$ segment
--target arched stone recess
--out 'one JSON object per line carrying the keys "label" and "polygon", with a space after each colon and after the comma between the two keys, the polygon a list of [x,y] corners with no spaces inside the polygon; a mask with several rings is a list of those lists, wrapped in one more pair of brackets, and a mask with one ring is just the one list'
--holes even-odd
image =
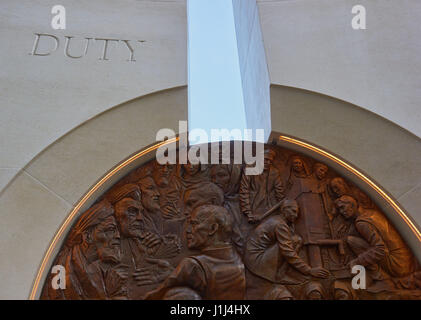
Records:
{"label": "arched stone recess", "polygon": [[[296,88],[276,85],[271,85],[271,121],[273,137],[277,138],[280,133],[284,135],[298,138],[322,149],[331,152],[356,168],[385,191],[405,211],[409,218],[418,228],[421,224],[421,142],[419,138],[388,120],[357,106],[341,100],[318,93]],[[421,247],[419,239],[411,238],[411,233],[404,231],[406,223],[403,223],[401,232],[404,237],[408,235],[407,241],[413,245],[414,252],[420,257]],[[398,226],[403,222],[392,209],[390,217]],[[358,185],[373,196],[368,186]]]}
{"label": "arched stone recess", "polygon": [[[187,87],[183,86],[153,93],[134,99],[110,109],[79,126],[55,142],[42,152],[23,169],[16,176],[0,194],[0,204],[3,222],[1,226],[1,255],[8,258],[0,261],[0,271],[8,276],[1,278],[0,299],[24,299],[28,298],[43,257],[56,233],[74,207],[80,200],[109,170],[128,158],[134,153],[155,143],[155,136],[159,129],[170,128],[178,135],[179,121],[187,121]],[[119,174],[125,174],[123,169]]]}
{"label": "arched stone recess", "polygon": [[[0,196],[0,205],[4,210],[3,217],[7,223],[2,225],[2,254],[11,258],[0,262],[1,270],[10,276],[2,279],[1,298],[27,298],[43,255],[57,230],[82,197],[107,172],[139,149],[146,150],[154,142],[150,140],[159,128],[168,127],[177,131],[178,121],[187,119],[187,87],[180,87],[142,97],[116,107],[82,125],[49,147],[25,168]],[[414,224],[420,226],[420,175],[421,145],[419,139],[392,123],[355,105],[316,93],[288,87],[272,86],[271,90],[272,138],[277,137],[276,132],[320,147],[347,161],[382,188],[395,201]],[[325,160],[336,170],[372,197],[376,203],[393,223],[410,246],[415,255],[420,256],[420,244],[404,220],[381,198],[377,198],[368,185],[360,182],[338,166]],[[89,207],[99,195],[128,171],[123,170],[112,178],[86,202],[79,212]],[[298,151],[318,159],[316,153],[298,147]],[[133,166],[139,165],[151,158],[143,155]],[[61,245],[62,237],[53,249],[52,258]],[[39,289],[32,297],[39,297]],[[293,144],[289,143],[288,148],[294,149]],[[46,275],[44,270],[40,283]],[[151,119],[158,119],[152,124]]]}
{"label": "arched stone recess", "polygon": [[[404,238],[414,254],[419,252],[420,230],[409,225],[407,217],[391,213],[401,208],[392,199],[379,197],[376,193],[388,195],[380,187],[373,183],[356,168],[332,154],[301,140],[272,133],[273,144],[265,147],[265,159],[270,159],[268,180],[264,182],[259,176],[245,176],[245,166],[233,165],[159,166],[154,159],[156,146],[145,148],[111,170],[80,200],[58,232],[41,266],[30,298],[39,298],[43,287],[43,298],[58,299],[127,298],[132,299],[160,297],[165,278],[154,277],[138,281],[134,274],[139,270],[148,270],[148,258],[166,260],[167,268],[175,268],[187,256],[198,254],[197,248],[190,246],[189,238],[185,239],[186,217],[195,218],[203,204],[214,204],[232,216],[234,228],[229,240],[225,237],[223,249],[230,245],[241,257],[227,259],[234,265],[227,265],[226,272],[234,270],[241,272],[228,278],[234,281],[229,294],[220,292],[218,297],[206,290],[198,295],[205,299],[223,297],[271,299],[279,295],[290,295],[297,299],[309,299],[308,293],[315,290],[328,299],[337,298],[335,290],[348,290],[348,298],[376,299],[395,298],[421,298],[421,292],[413,282],[414,272],[420,267],[400,237]],[[305,275],[305,269],[321,265],[331,272],[330,279],[321,282],[313,275],[305,280],[299,276],[285,275],[288,279],[286,288],[279,286],[284,278],[271,275],[271,267],[278,258],[268,253],[273,251],[270,246],[262,252],[263,256],[254,256],[259,239],[271,239],[270,235],[258,237],[263,227],[270,233],[273,223],[285,223],[276,215],[284,215],[284,202],[280,202],[280,213],[276,213],[274,205],[284,198],[296,200],[299,206],[298,218],[292,231],[303,241],[299,257],[307,267],[297,268]],[[376,277],[391,276],[386,272],[393,272],[393,286],[379,291],[377,285],[365,292],[356,293],[350,288],[351,274],[345,260],[358,259],[363,241],[371,241],[374,229],[387,244],[386,260],[397,254],[400,258],[391,264],[380,262],[382,276],[370,265],[370,284]],[[118,235],[118,255],[115,246],[105,254],[96,243],[95,229],[112,222]],[[351,196],[359,206],[358,223],[367,222],[374,228],[364,235],[354,220],[347,219],[337,201],[347,201]],[[108,276],[89,278],[102,262],[109,268],[105,275],[122,265],[128,266],[129,279],[109,282]],[[47,276],[53,264],[65,265],[69,283],[63,290],[52,289],[50,283],[53,278]],[[251,196],[258,183],[267,188],[263,193],[269,202],[255,205],[259,195]],[[136,207],[141,224],[126,224],[124,216]],[[154,245],[154,250],[146,244],[151,233],[163,239]],[[195,297],[190,290],[177,290],[170,294]],[[105,283],[94,286],[101,289],[96,293],[90,289],[90,281]],[[358,244],[348,241],[348,235],[359,237]],[[261,277],[275,284],[273,291],[267,281],[259,284]],[[274,248],[284,245],[274,237]],[[181,276],[177,267],[171,277]],[[253,213],[246,213],[247,205],[251,205]],[[151,270],[164,266],[151,264]],[[220,170],[229,174],[221,179]],[[264,295],[259,294],[257,288],[264,288]],[[364,250],[372,250],[371,243]],[[218,293],[216,283],[211,286]],[[169,143],[174,148],[176,139]],[[392,254],[389,245],[395,246]],[[241,275],[244,270],[243,263],[248,271]],[[354,235],[353,226],[359,231]],[[395,226],[402,236],[394,231]],[[335,252],[332,257],[331,245]],[[322,173],[317,171],[324,166]],[[95,239],[89,237],[85,238],[88,233]],[[394,226],[385,222],[390,220]],[[83,276],[88,271],[92,274]]]}

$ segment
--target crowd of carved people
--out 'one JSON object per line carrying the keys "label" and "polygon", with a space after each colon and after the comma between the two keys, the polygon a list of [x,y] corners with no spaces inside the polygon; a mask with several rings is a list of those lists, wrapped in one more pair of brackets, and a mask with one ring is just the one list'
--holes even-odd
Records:
{"label": "crowd of carved people", "polygon": [[[204,165],[200,164],[162,165],[153,160],[130,173],[111,188],[90,208],[82,214],[70,231],[53,264],[65,267],[65,288],[54,289],[52,285],[54,274],[47,276],[41,299],[299,299],[421,299],[421,273],[419,264],[396,230],[367,195],[323,164],[280,147],[266,146],[264,153],[264,169],[261,175],[245,175],[245,165],[235,164]],[[366,269],[366,289],[357,289],[352,286],[352,268],[356,264]]]}

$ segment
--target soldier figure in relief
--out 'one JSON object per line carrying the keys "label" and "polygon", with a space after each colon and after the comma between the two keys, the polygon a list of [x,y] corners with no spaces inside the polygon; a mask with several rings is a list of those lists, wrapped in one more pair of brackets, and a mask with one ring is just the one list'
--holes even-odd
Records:
{"label": "soldier figure in relief", "polygon": [[301,257],[299,253],[302,246],[302,239],[295,231],[295,222],[298,216],[299,210],[298,203],[294,200],[284,200],[281,206],[279,213],[271,216],[258,225],[251,233],[247,242],[244,258],[244,262],[248,270],[252,273],[247,280],[249,298],[254,299],[260,299],[264,297],[265,291],[270,295],[272,290],[276,290],[278,299],[292,299],[293,297],[285,285],[296,285],[309,283],[309,276],[320,278],[324,278],[329,275],[329,271],[320,267],[312,267]]}
{"label": "soldier figure in relief", "polygon": [[391,277],[405,277],[416,271],[417,265],[413,255],[393,226],[389,222],[379,211],[361,208],[353,197],[345,195],[337,199],[335,202],[341,215],[347,219],[353,221],[352,227],[347,236],[346,241],[357,257],[349,262],[349,267],[356,265],[361,265],[367,268],[370,278],[375,281],[379,281],[387,279]]}
{"label": "soldier figure in relief", "polygon": [[231,218],[227,210],[221,206],[209,205],[204,205],[195,209],[189,218],[186,230],[186,236],[189,248],[199,250],[200,254],[184,258],[177,267],[156,290],[148,294],[147,299],[162,299],[174,295],[174,292],[184,291],[189,296],[194,292],[203,299],[212,300],[235,299],[244,299],[245,295],[245,270],[241,259],[231,243],[231,235],[232,225]]}
{"label": "soldier figure in relief", "polygon": [[285,196],[285,189],[279,171],[272,165],[276,155],[272,149],[266,149],[264,152],[264,169],[262,174],[258,175],[247,175],[243,173],[240,184],[239,196],[241,211],[247,216],[249,223],[256,223],[262,215],[282,200]]}
{"label": "soldier figure in relief", "polygon": [[288,199],[296,200],[300,208],[300,216],[297,220],[296,225],[297,233],[301,235],[309,257],[309,262],[312,267],[323,267],[323,264],[320,245],[317,244],[317,241],[323,240],[331,238],[331,227],[328,214],[325,207],[320,189],[320,182],[318,178],[311,175],[304,159],[300,156],[295,155],[290,158],[290,175],[287,184],[287,190],[286,195]]}
{"label": "soldier figure in relief", "polygon": [[210,175],[211,181],[221,188],[224,194],[224,201],[223,205],[230,213],[233,219],[233,234],[232,238],[233,242],[240,253],[243,253],[244,249],[245,239],[252,225],[247,222],[246,216],[241,213],[238,192],[241,175],[241,166],[233,164],[224,164],[220,165],[215,165],[210,168]]}
{"label": "soldier figure in relief", "polygon": [[120,236],[114,216],[114,211],[108,200],[103,200],[92,207],[83,214],[74,228],[66,241],[66,247],[60,254],[55,264],[59,264],[64,266],[66,271],[66,288],[56,290],[52,289],[50,279],[47,283],[48,288],[44,292],[44,297],[51,299],[70,299],[74,300],[85,299],[126,299],[127,266],[121,265]]}
{"label": "soldier figure in relief", "polygon": [[153,167],[152,176],[156,184],[159,189],[160,194],[160,198],[159,200],[162,214],[164,219],[180,219],[184,218],[182,211],[182,194],[183,190],[182,186],[180,182],[177,178],[175,174],[174,165],[166,164],[162,165],[155,161]]}

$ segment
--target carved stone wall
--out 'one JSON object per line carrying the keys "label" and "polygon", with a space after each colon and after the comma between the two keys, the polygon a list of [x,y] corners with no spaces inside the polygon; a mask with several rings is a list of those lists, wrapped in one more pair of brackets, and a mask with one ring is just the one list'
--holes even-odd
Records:
{"label": "carved stone wall", "polygon": [[[265,146],[265,168],[262,174],[257,176],[244,175],[245,165],[233,164],[207,165],[159,165],[154,159],[134,170],[118,182],[81,215],[69,233],[53,264],[63,266],[58,275],[65,275],[65,280],[52,272],[44,284],[41,299],[421,299],[421,273],[419,263],[393,226],[367,195],[326,165],[308,157],[278,146]],[[356,289],[352,287],[353,269],[365,270],[366,289]]]}

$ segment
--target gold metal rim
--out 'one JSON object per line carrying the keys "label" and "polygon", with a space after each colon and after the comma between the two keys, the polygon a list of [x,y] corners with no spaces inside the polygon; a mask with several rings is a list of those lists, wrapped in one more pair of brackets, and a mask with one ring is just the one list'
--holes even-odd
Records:
{"label": "gold metal rim", "polygon": [[148,153],[153,151],[157,149],[161,146],[170,144],[178,141],[179,137],[175,138],[169,139],[163,142],[157,143],[137,153],[117,166],[107,174],[92,187],[84,196],[73,209],[69,215],[59,229],[55,235],[51,243],[46,252],[39,269],[32,288],[31,293],[29,297],[30,300],[35,300],[39,285],[46,266],[57,244],[65,231],[74,218],[78,213],[80,209],[92,195],[96,191],[108,180],[113,176],[119,171],[134,161],[138,159]]}
{"label": "gold metal rim", "polygon": [[328,152],[310,144],[297,139],[282,135],[278,137],[280,140],[300,146],[313,151],[335,162],[347,170],[353,173],[359,178],[365,182],[377,192],[382,198],[388,202],[410,228],[416,236],[421,243],[421,233],[413,222],[409,218],[407,215],[391,197],[372,181],[372,180],[362,173],[336,156]]}

